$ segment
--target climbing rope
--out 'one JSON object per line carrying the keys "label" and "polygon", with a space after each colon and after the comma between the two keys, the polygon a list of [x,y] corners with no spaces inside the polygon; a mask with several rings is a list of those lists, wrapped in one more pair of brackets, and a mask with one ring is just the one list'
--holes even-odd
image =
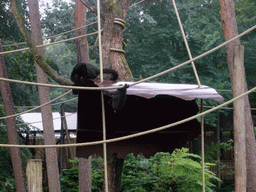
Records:
{"label": "climbing rope", "polygon": [[0,116],[0,120],[9,118],[19,116],[26,113],[33,111],[49,104],[59,99],[72,92],[72,90],[70,90],[65,93],[59,96],[52,100],[50,100],[50,101],[38,106],[23,112],[7,116],[1,117]]}
{"label": "climbing rope", "polygon": [[205,111],[198,114],[182,120],[178,121],[174,123],[170,124],[160,127],[145,131],[129,135],[117,138],[109,139],[106,140],[82,143],[70,144],[50,145],[22,145],[4,144],[0,144],[0,147],[7,147],[26,148],[52,148],[71,147],[78,147],[96,145],[105,143],[109,143],[116,142],[133,138],[161,131],[187,122],[205,115],[217,110],[223,107],[232,103],[238,99],[247,95],[255,91],[256,91],[256,87],[253,88],[238,96],[211,109]]}
{"label": "climbing rope", "polygon": [[[177,18],[180,28],[185,44],[188,54],[190,59],[192,59],[192,55],[189,47],[185,33],[183,28],[179,14],[177,8],[175,1],[176,0],[172,0],[175,11]],[[193,60],[192,63],[191,61],[192,66],[197,82],[199,86],[200,88],[201,86],[201,85],[197,71]]]}
{"label": "climbing rope", "polygon": [[[37,48],[49,46],[57,44],[62,43],[69,41],[74,40],[85,37],[93,35],[98,34],[97,30],[96,32],[91,33],[75,37],[74,37],[67,39],[58,41],[51,43],[40,45],[35,46],[37,47]],[[28,47],[26,48],[25,48],[13,50],[2,52],[0,52],[0,55],[5,54],[13,53],[21,51],[29,50],[30,48]]]}
{"label": "climbing rope", "polygon": [[[194,61],[206,56],[207,55],[225,46],[229,43],[239,38],[256,29],[256,25],[254,25],[254,26],[250,28],[242,33],[234,37],[229,40],[210,50],[196,57],[178,65],[159,73],[143,79],[133,83],[129,86],[133,86],[139,84],[143,82],[149,81],[160,76],[165,74],[182,67]],[[31,82],[15,80],[11,79],[4,78],[0,78],[0,81],[6,81],[16,83],[32,85],[39,86],[45,86],[57,88],[77,89],[82,90],[103,90],[112,89],[121,88],[121,86],[115,87],[89,87],[71,86],[59,85],[47,84]],[[2,53],[1,51],[0,54]]]}
{"label": "climbing rope", "polygon": [[[100,13],[100,2],[101,1],[97,0],[97,10],[98,28],[98,34],[99,50],[100,68],[100,79],[102,83],[103,81],[103,64],[102,47],[101,30]],[[105,192],[108,192],[108,180],[107,159],[107,149],[106,142],[104,142],[103,145],[103,152],[104,166],[104,170]],[[106,128],[105,113],[104,96],[103,91],[101,91],[102,112],[102,116],[103,128],[102,126],[103,132],[103,141],[106,141]]]}
{"label": "climbing rope", "polygon": [[[79,97],[73,97],[75,98],[68,99],[68,100],[55,103],[50,104],[53,105],[51,106],[58,105],[64,103],[66,103],[73,100],[77,99]],[[27,108],[33,108],[38,106],[14,106],[14,108],[24,109]],[[0,107],[4,107],[4,105],[0,105]]]}
{"label": "climbing rope", "polygon": [[[201,119],[201,148],[202,158],[201,156],[202,160],[202,191],[205,192],[205,170],[204,172],[205,166],[205,157],[204,153],[205,155],[204,144],[204,117],[202,114]],[[201,99],[201,113],[203,113],[203,107],[204,109],[203,103],[203,99]]]}
{"label": "climbing rope", "polygon": [[[86,25],[85,25],[81,27],[77,28],[64,32],[54,35],[47,37],[42,38],[45,40],[45,39],[49,39],[62,35],[75,31],[83,28],[94,24],[98,22],[96,21],[91,23]],[[21,42],[19,43],[12,44],[2,45],[2,47],[4,47],[16,46],[19,45],[25,44],[28,42]]]}
{"label": "climbing rope", "polygon": [[[26,123],[21,123],[15,125],[17,126],[28,125],[40,123],[43,121],[35,121],[37,122],[32,122],[28,123],[24,122]],[[73,113],[71,114],[62,116],[55,118],[52,119],[55,120],[65,117],[68,117],[77,113]],[[8,125],[0,125],[0,127],[5,127]]]}
{"label": "climbing rope", "polygon": [[148,81],[163,75],[177,69],[182,67],[192,62],[193,61],[197,60],[219,49],[225,46],[231,42],[239,38],[256,29],[256,25],[254,25],[254,26],[250,28],[242,33],[234,37],[227,41],[212,49],[196,57],[176,66],[159,73],[143,79],[131,84],[130,86],[133,86],[140,83]]}

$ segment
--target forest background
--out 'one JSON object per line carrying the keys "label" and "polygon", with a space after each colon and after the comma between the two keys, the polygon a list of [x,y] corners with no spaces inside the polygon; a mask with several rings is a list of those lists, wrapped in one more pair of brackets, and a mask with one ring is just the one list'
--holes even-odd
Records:
{"label": "forest background", "polygon": [[[137,5],[130,8],[126,20],[123,43],[125,47],[127,61],[135,78],[143,77],[147,77],[160,72],[177,65],[189,59],[182,37],[174,11],[172,3],[166,0],[147,0]],[[217,0],[202,1],[192,0],[176,2],[190,48],[193,56],[199,55],[224,42],[223,32],[221,24],[219,4]],[[226,56],[225,47],[195,62],[202,85],[207,85],[219,90],[231,90],[228,67],[226,61]],[[42,1],[40,6],[45,8],[41,20],[44,37],[48,37],[70,30],[74,28],[74,2],[69,2],[58,0],[53,0],[51,6]],[[61,76],[69,78],[73,67],[76,63],[76,52],[75,41],[69,42],[47,47],[45,49],[46,60]],[[9,78],[14,79],[36,82],[36,74],[33,59],[29,51],[25,51],[5,55],[5,59]],[[13,17],[9,12],[9,2],[6,0],[2,0],[0,4],[0,38],[3,45],[21,42],[25,41],[20,33]],[[245,62],[246,76],[249,89],[255,86],[256,38],[256,30],[241,38],[241,42],[245,47]],[[236,12],[239,34],[255,24],[256,15],[255,8],[256,0],[244,0],[242,1],[235,1],[236,5]],[[34,106],[39,105],[38,92],[37,87],[18,84],[11,84],[12,91],[14,102],[16,106]],[[171,83],[183,83],[196,84],[196,80],[193,73],[191,65],[188,65],[182,68],[155,79],[153,81]],[[90,62],[96,65],[99,63],[98,52],[98,47],[95,46],[96,36],[89,36],[88,40],[90,47]],[[25,18],[26,25],[29,29],[27,2],[24,0],[19,0],[20,10]],[[74,36],[74,32],[68,34],[45,40],[45,43],[52,42],[72,37]],[[213,113],[206,116],[206,123],[216,127],[216,114]],[[76,111],[77,104],[75,100],[65,104],[65,111]],[[51,89],[51,97],[54,98],[67,91],[62,89]],[[97,20],[94,13],[88,12],[87,19],[88,24]],[[231,92],[227,91],[218,92],[228,101],[232,96]],[[252,109],[256,107],[255,93],[249,95]],[[97,30],[97,25],[87,26],[87,33],[93,32]],[[1,130],[1,143],[8,143],[3,130]],[[207,105],[214,106],[218,104],[213,101],[205,101]],[[20,133],[28,131],[26,125],[20,128]],[[54,106],[52,111],[60,111],[59,106]],[[88,2],[96,7],[96,1],[88,0]],[[61,99],[64,100],[75,97],[71,95]],[[4,51],[13,49],[13,47],[4,47]],[[4,116],[3,108],[0,108],[0,115]],[[14,48],[19,48],[26,47],[26,45],[19,45]],[[227,115],[230,111],[222,110],[221,112]],[[17,112],[24,109],[17,108]],[[5,149],[0,150],[5,154]],[[24,149],[23,153],[28,153]]]}

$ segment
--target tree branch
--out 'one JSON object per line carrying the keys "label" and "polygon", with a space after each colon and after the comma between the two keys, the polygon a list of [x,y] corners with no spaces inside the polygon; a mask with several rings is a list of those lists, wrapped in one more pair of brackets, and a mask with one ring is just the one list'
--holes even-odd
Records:
{"label": "tree branch", "polygon": [[62,85],[71,85],[73,84],[71,80],[67,79],[62,77],[53,70],[45,61],[41,56],[38,51],[37,47],[35,45],[27,28],[25,27],[23,19],[18,9],[17,5],[16,0],[10,0],[10,10],[14,17],[22,34],[24,37],[28,45],[35,60],[42,70],[50,77],[56,82]]}
{"label": "tree branch", "polygon": [[[85,2],[83,1],[85,0],[80,0],[83,5],[86,6],[86,7],[97,15],[97,10],[93,7],[87,3]],[[105,20],[105,15],[102,13],[100,13],[101,18],[104,20]]]}

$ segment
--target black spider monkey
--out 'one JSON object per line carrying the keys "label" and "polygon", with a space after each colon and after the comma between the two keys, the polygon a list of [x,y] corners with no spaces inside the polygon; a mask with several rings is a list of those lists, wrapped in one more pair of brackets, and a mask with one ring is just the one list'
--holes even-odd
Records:
{"label": "black spider monkey", "polygon": [[[87,63],[78,63],[73,69],[72,73],[71,74],[71,79],[74,83],[76,85],[82,85],[84,84],[86,80],[90,79],[94,79],[100,74],[100,70],[91,64]],[[107,69],[103,69],[103,73],[107,74],[111,74],[113,76],[109,79],[112,80],[117,80],[118,78],[118,74],[114,69],[106,68]]]}
{"label": "black spider monkey", "polygon": [[[87,80],[94,79],[100,74],[100,70],[94,66],[88,63],[78,63],[73,69],[73,70],[71,74],[71,79],[74,83],[74,85],[83,85],[86,81]],[[119,111],[124,107],[126,100],[126,91],[129,86],[126,84],[125,83],[124,87],[120,88],[113,92],[108,91],[104,91],[105,94],[111,97],[110,101],[109,102],[114,110],[115,112]],[[103,73],[111,74],[113,76],[109,79],[112,80],[117,80],[118,78],[118,73],[113,69],[103,69]]]}

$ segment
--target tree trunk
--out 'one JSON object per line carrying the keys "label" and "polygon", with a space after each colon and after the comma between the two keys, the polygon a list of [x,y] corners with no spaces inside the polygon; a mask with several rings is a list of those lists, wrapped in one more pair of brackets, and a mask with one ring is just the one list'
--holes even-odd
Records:
{"label": "tree trunk", "polygon": [[[59,173],[56,148],[45,148],[46,157],[46,161],[48,180],[49,191],[56,192],[60,191]],[[42,33],[40,23],[40,19],[38,1],[36,0],[28,0],[29,10],[29,14],[31,25],[32,38],[36,45],[43,44]],[[51,105],[47,105],[41,108],[44,136],[44,143],[47,145],[52,145],[56,144],[55,139],[52,114]],[[44,87],[38,86],[39,93],[40,105],[50,101],[49,87]],[[48,83],[48,77],[40,67],[37,63],[34,64],[36,65],[37,81],[40,83]],[[40,47],[39,52],[40,56],[44,59],[44,49]]]}
{"label": "tree trunk", "polygon": [[93,191],[91,189],[92,182],[91,173],[91,155],[88,159],[84,158],[79,158],[79,192],[89,192]]}
{"label": "tree trunk", "polygon": [[[247,191],[251,192],[256,191],[256,163],[256,145],[253,127],[252,119],[251,114],[251,110],[248,96],[244,96],[244,115],[245,123],[246,155],[247,178]],[[238,35],[235,11],[235,4],[233,0],[219,0],[221,11],[221,19],[225,40],[226,41]],[[229,43],[226,47],[227,59],[230,75],[232,91],[236,88],[233,86],[234,79],[233,74],[234,68],[233,70],[234,64],[234,46],[238,46],[241,44],[239,38]],[[248,91],[245,75],[244,76],[242,82],[244,81],[244,91]],[[232,96],[235,97],[235,95]]]}
{"label": "tree trunk", "polygon": [[[124,159],[117,158],[115,153],[108,153],[107,157],[107,161],[108,179],[108,190],[111,192],[119,192],[121,187],[121,181],[122,171],[123,167]],[[103,192],[105,188],[105,186],[104,185],[103,188]]]}
{"label": "tree trunk", "polygon": [[[104,8],[104,10],[106,10],[105,16],[105,20],[103,28],[104,30],[102,38],[103,61],[104,67],[111,67],[119,72],[119,79],[122,80],[132,81],[133,80],[133,76],[131,72],[128,64],[125,58],[125,53],[121,50],[123,50],[123,46],[122,42],[123,38],[123,34],[124,26],[119,22],[115,22],[115,18],[119,18],[120,19],[125,20],[126,16],[128,12],[131,1],[132,0],[121,0],[118,4],[116,0],[108,1],[105,0],[103,4]],[[124,24],[126,23],[120,22]]]}
{"label": "tree trunk", "polygon": [[[85,27],[82,26],[86,25],[86,8],[81,1],[82,0],[76,0],[75,5],[75,28],[77,28],[83,27],[83,28],[76,30],[75,35],[78,36],[86,34],[86,27]],[[78,63],[84,63],[84,62],[88,63],[89,61],[89,47],[87,39],[87,37],[84,37],[76,40],[77,60]],[[86,0],[84,0],[85,2],[86,4]]]}
{"label": "tree trunk", "polygon": [[[245,101],[243,97],[233,102],[234,108],[234,116],[233,114],[234,122],[234,135],[235,169],[235,191],[238,192],[242,192],[242,191],[246,192],[246,177],[247,179],[246,170],[246,151],[245,128],[245,121],[244,116],[245,112],[244,101]],[[240,95],[244,93],[245,78],[244,69],[244,48],[241,44],[240,46],[235,46],[234,49],[234,63],[233,70],[234,68],[233,75],[233,93],[234,97]]]}
{"label": "tree trunk", "polygon": [[[19,148],[10,148],[10,153],[13,169],[16,188],[16,192],[25,192],[26,190],[23,167],[22,166],[22,162],[20,150]],[[1,81],[0,84],[0,90],[4,105],[5,114],[6,116],[15,114],[13,99],[10,87],[9,82]],[[16,117],[6,118],[7,133],[9,144],[14,144],[19,145],[18,134],[17,135],[16,122]],[[8,78],[4,59],[3,55],[0,55],[0,77],[7,78]],[[0,41],[0,52],[2,52],[2,46]]]}
{"label": "tree trunk", "polygon": [[[79,158],[79,191],[91,192],[92,185],[91,174],[91,156],[87,159]],[[89,63],[89,46],[88,44],[87,37],[85,37],[76,40],[77,61],[79,63]],[[83,26],[86,25],[86,8],[81,1],[82,0],[76,0],[75,5],[75,28],[78,28]],[[76,36],[85,35],[86,33],[86,27],[83,28],[78,30],[77,30],[75,34]],[[86,4],[86,0],[82,1]]]}

